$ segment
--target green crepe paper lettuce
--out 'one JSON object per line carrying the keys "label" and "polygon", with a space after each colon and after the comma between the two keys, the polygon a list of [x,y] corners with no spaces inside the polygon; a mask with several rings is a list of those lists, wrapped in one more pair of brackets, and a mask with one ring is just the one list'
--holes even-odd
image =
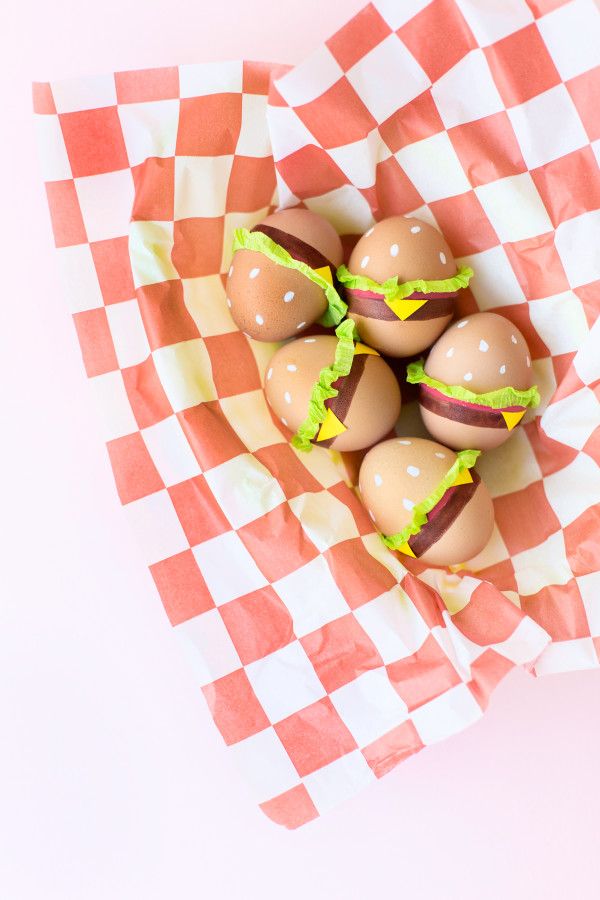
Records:
{"label": "green crepe paper lettuce", "polygon": [[458,452],[455,462],[432,493],[414,507],[411,522],[399,532],[392,535],[381,535],[382,540],[387,547],[393,550],[397,550],[408,541],[410,537],[418,533],[423,525],[428,521],[427,515],[439,502],[447,491],[454,483],[459,475],[463,470],[472,468],[481,451],[469,449]]}
{"label": "green crepe paper lettuce", "polygon": [[319,319],[319,323],[327,327],[336,326],[344,317],[347,310],[347,304],[342,300],[335,287],[313,269],[305,263],[295,259],[282,247],[262,232],[251,232],[244,228],[238,228],[234,230],[233,253],[241,249],[245,249],[260,252],[276,264],[298,271],[322,289],[326,296],[328,307],[323,316]]}
{"label": "green crepe paper lettuce", "polygon": [[293,446],[300,450],[307,452],[312,449],[312,441],[318,432],[321,424],[325,419],[327,411],[325,405],[326,400],[337,396],[339,391],[331,386],[338,378],[348,375],[352,366],[355,350],[354,338],[356,330],[353,320],[344,320],[335,331],[338,341],[333,364],[322,369],[317,380],[313,386],[307,416],[298,429],[292,440]]}
{"label": "green crepe paper lettuce", "polygon": [[423,359],[407,365],[407,381],[412,384],[423,383],[452,399],[456,399],[477,405],[498,409],[515,406],[536,408],[540,402],[540,396],[536,385],[527,390],[519,390],[509,386],[485,393],[477,394],[460,385],[448,385],[428,376],[424,370]]}
{"label": "green crepe paper lettuce", "polygon": [[350,272],[345,265],[341,265],[336,272],[338,281],[351,289],[366,291],[382,294],[387,304],[394,301],[405,298],[416,292],[427,294],[434,293],[451,293],[463,288],[467,287],[473,275],[473,270],[468,267],[460,267],[456,274],[449,278],[441,280],[427,280],[419,279],[398,284],[398,276],[388,279],[381,284],[364,275],[355,275]]}

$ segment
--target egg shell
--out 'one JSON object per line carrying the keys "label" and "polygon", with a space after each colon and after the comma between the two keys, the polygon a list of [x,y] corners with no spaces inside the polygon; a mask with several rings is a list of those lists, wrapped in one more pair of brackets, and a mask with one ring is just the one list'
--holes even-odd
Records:
{"label": "egg shell", "polygon": [[[533,381],[530,352],[523,336],[510,320],[496,313],[485,312],[470,315],[456,322],[442,335],[431,349],[424,368],[427,375],[447,385],[460,385],[476,393],[485,393],[510,386],[519,390],[531,389]],[[483,450],[491,449],[505,442],[513,432],[507,429],[475,425],[454,421],[428,409],[421,402],[420,407],[424,424],[431,435],[454,449],[476,448]]]}
{"label": "egg shell", "polygon": [[[319,319],[327,310],[327,299],[323,290],[299,271],[274,262],[260,252],[242,249],[234,254],[226,286],[232,316],[239,329],[256,340],[275,342],[297,335]],[[289,209],[268,216],[262,223],[299,238],[317,250],[336,268],[341,263],[343,254],[341,241],[331,224],[311,210]]]}
{"label": "egg shell", "polygon": [[[421,502],[435,490],[456,460],[456,455],[451,449],[437,442],[419,438],[394,438],[375,445],[365,456],[359,473],[359,487],[363,502],[371,514],[378,530],[385,535],[396,534],[412,521],[412,506]],[[494,522],[493,504],[485,484],[480,481],[471,497],[450,525],[440,536],[419,558],[423,562],[437,566],[457,565],[473,558],[484,548],[491,536]]]}
{"label": "egg shell", "polygon": [[[333,364],[338,340],[334,336],[321,335],[313,337],[295,340],[281,347],[274,355],[267,370],[265,382],[266,398],[275,413],[294,433],[306,418],[313,386],[318,379],[322,369]],[[347,451],[363,449],[372,445],[391,431],[399,415],[401,402],[399,385],[389,365],[379,356],[370,353],[355,357],[354,366],[359,358],[364,367],[343,420],[347,430],[335,437],[328,446],[336,450]],[[344,389],[344,381],[339,388],[341,396]]]}
{"label": "egg shell", "polygon": [[[439,231],[429,224],[419,219],[401,216],[395,216],[380,221],[358,241],[349,259],[348,268],[353,274],[365,275],[380,283],[396,275],[401,283],[418,279],[433,280],[446,279],[455,275],[457,270],[455,260],[447,243]],[[451,320],[452,313],[426,319],[378,319],[369,315],[362,315],[353,308],[352,298],[350,302],[349,316],[355,320],[362,339],[371,346],[390,356],[410,356],[420,352],[432,344]]]}

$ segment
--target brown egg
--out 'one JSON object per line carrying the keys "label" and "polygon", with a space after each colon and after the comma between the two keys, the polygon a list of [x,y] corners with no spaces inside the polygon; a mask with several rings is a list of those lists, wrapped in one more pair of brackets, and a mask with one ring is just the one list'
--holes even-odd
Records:
{"label": "brown egg", "polygon": [[[425,374],[446,385],[460,385],[477,394],[486,393],[509,386],[524,391],[532,387],[533,380],[530,353],[522,334],[506,317],[487,312],[470,315],[455,323],[443,334],[432,348],[424,366]],[[462,402],[421,383],[419,401],[424,424],[433,437],[456,449],[476,448],[483,450],[490,449],[505,442],[526,411],[526,406],[507,406],[502,409]]]}
{"label": "brown egg", "polygon": [[[396,534],[412,522],[414,506],[422,502],[437,488],[456,460],[456,453],[441,444],[421,438],[394,438],[378,444],[367,453],[360,468],[359,485],[362,499],[379,531],[387,536]],[[428,521],[410,538],[402,551],[431,565],[440,566],[456,565],[474,557],[484,548],[491,536],[494,522],[493,504],[488,491],[474,469],[464,471],[428,514]]]}
{"label": "brown egg", "polygon": [[[323,290],[301,272],[276,263],[260,252],[245,249],[235,251],[226,286],[227,296],[233,318],[239,329],[256,340],[276,342],[296,335],[319,319],[327,310],[327,299]],[[332,280],[342,259],[342,245],[339,237],[330,223],[317,214],[305,209],[289,209],[270,215],[251,231],[261,231],[289,252],[292,257],[306,263],[314,269],[329,268]]]}
{"label": "brown egg", "polygon": [[[437,229],[422,220],[401,216],[395,216],[379,222],[358,241],[349,259],[348,268],[353,275],[365,275],[379,284],[397,275],[399,283],[420,279],[429,280],[443,280],[456,275],[457,268],[452,254],[445,239]],[[452,319],[456,291],[443,294],[428,294],[414,293],[401,302],[401,308],[406,310],[407,317],[402,319],[384,302],[383,297],[375,292],[346,289],[345,301],[349,303],[349,316],[355,320],[362,340],[387,355],[400,357],[414,355],[432,344]]]}
{"label": "brown egg", "polygon": [[[398,383],[391,369],[381,357],[360,343],[356,349],[351,369],[348,375],[337,380],[334,385],[339,391],[338,396],[327,401],[328,415],[313,443],[343,451],[359,450],[370,446],[391,431],[399,415],[401,402]],[[295,432],[307,416],[313,385],[318,381],[321,370],[333,363],[338,339],[332,336],[323,335],[295,340],[283,346],[275,353],[266,374],[265,389],[267,400],[275,413],[285,425]]]}

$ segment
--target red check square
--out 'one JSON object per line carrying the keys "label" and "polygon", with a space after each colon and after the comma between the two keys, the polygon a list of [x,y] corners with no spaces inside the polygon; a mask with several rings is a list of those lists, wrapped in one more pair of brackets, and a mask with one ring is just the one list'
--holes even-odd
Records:
{"label": "red check square", "polygon": [[567,89],[575,105],[590,141],[600,139],[600,117],[598,113],[598,98],[600,94],[600,66],[590,70],[566,82]]}
{"label": "red check square", "polygon": [[595,281],[587,285],[575,289],[574,292],[580,300],[582,304],[588,325],[591,328],[596,321],[600,312],[598,301],[600,294],[600,281]]}
{"label": "red check square", "polygon": [[378,164],[376,170],[376,211],[379,218],[384,218],[396,215],[403,215],[416,209],[423,204],[423,199],[409,178],[404,172],[395,158],[392,156]]}
{"label": "red check square", "polygon": [[250,553],[258,567],[269,581],[275,581],[295,571],[315,558],[318,554],[318,550],[305,534],[298,519],[292,512],[287,501],[254,521],[238,529],[238,535]]}
{"label": "red check square", "polygon": [[461,683],[461,679],[456,670],[434,637],[430,635],[419,649],[411,656],[386,666],[391,683],[410,711],[428,702],[457,684]]}
{"label": "red check square", "polygon": [[270,723],[255,694],[244,670],[239,669],[202,688],[206,700],[214,720],[227,745],[232,745],[268,727]]}
{"label": "red check square", "polygon": [[268,95],[271,73],[276,67],[274,64],[261,62],[249,61],[244,60],[243,65],[243,94],[249,94]]}
{"label": "red check square", "polygon": [[117,370],[119,367],[109,326],[105,308],[104,307],[75,313],[73,317],[81,349],[84,364],[88,378]]}
{"label": "red check square", "polygon": [[598,174],[598,166],[592,149],[589,145],[531,171],[532,178],[547,210],[554,227],[568,219],[600,208],[600,178]]}
{"label": "red check square", "polygon": [[454,255],[461,256],[484,251],[499,244],[499,239],[474,191],[470,191],[450,198],[430,202],[429,205]]}
{"label": "red check square", "polygon": [[506,545],[511,555],[517,554],[541,543],[551,535],[560,530],[560,523],[545,494],[542,481],[540,480],[517,492],[498,497],[493,500],[496,522]]}
{"label": "red check square", "polygon": [[596,504],[584,512],[570,524],[563,529],[568,563],[574,575],[579,576],[585,575],[600,571],[600,542],[598,538],[600,531],[600,509]]}
{"label": "red check square", "polygon": [[121,170],[129,167],[129,163],[116,105],[102,108],[65,113],[58,115],[72,172],[74,178],[96,175]]}
{"label": "red check square", "polygon": [[357,748],[356,742],[333,706],[329,697],[326,697],[277,723],[274,727],[299,775],[303,777],[330,763]]}
{"label": "red check square", "polygon": [[472,680],[468,686],[481,708],[485,709],[488,704],[489,697],[495,688],[514,666],[513,662],[490,648],[487,648],[471,665],[471,672]]}
{"label": "red check square", "polygon": [[288,500],[292,499],[306,492],[318,493],[322,490],[322,486],[301,462],[288,443],[280,443],[261,448],[253,454],[261,462],[276,479]]}
{"label": "red check square", "polygon": [[107,447],[119,497],[122,503],[125,504],[149,495],[164,488],[164,484],[156,468],[140,433],[136,432],[132,434],[107,442]]}
{"label": "red check square", "polygon": [[444,125],[430,91],[425,91],[393,114],[379,126],[379,133],[393,154],[403,147],[444,131]]}
{"label": "red check square", "polygon": [[171,255],[172,261],[181,278],[191,278],[211,275],[219,272],[222,259],[224,222],[222,216],[213,218],[191,218],[179,220],[174,223],[174,242]]}
{"label": "red check square", "polygon": [[362,750],[363,755],[377,778],[381,778],[401,762],[413,754],[421,750],[424,746],[412,721],[407,720]]}
{"label": "red check square", "polygon": [[176,156],[217,156],[234,154],[241,128],[242,100],[241,92],[240,93],[216,94],[192,98],[185,98],[180,101],[180,110],[176,149]]}
{"label": "red check square", "polygon": [[355,609],[386,592],[396,585],[396,580],[384,566],[368,553],[359,537],[341,542],[326,550],[323,554],[336,583],[351,609]]}
{"label": "red check square", "polygon": [[586,613],[577,582],[573,579],[564,585],[552,585],[543,589],[534,595],[521,597],[521,606],[524,612],[545,629],[554,640],[570,640],[589,636],[589,626]]}
{"label": "red check square", "polygon": [[458,7],[452,0],[435,0],[410,19],[407,23],[398,29],[397,34],[406,45],[433,83],[451,68],[471,50],[477,47],[477,43]]}
{"label": "red check square", "polygon": [[140,287],[136,292],[141,315],[151,348],[153,350],[183,341],[194,339],[200,336],[198,329],[184,302],[183,287],[181,280],[173,280]]}
{"label": "red check square", "polygon": [[467,605],[453,615],[452,620],[462,634],[477,645],[484,646],[503,642],[511,636],[518,626],[523,618],[523,613],[509,600],[501,595],[496,586],[484,582],[475,588]]}
{"label": "red check square", "polygon": [[174,157],[161,158],[151,157],[131,169],[135,188],[135,195],[131,218],[135,221],[172,221],[174,217]]}
{"label": "red check square", "polygon": [[186,536],[191,546],[196,545],[231,530],[231,526],[212,493],[203,475],[201,475],[173,486],[168,489],[173,505]]}
{"label": "red check square", "polygon": [[506,559],[478,571],[477,569],[477,577],[489,582],[500,591],[512,591],[518,594],[518,587],[512,563],[510,559]]}
{"label": "red check square", "polygon": [[332,621],[301,639],[301,643],[309,658],[322,684],[329,693],[354,680],[365,672],[383,666],[383,661],[375,645],[353,615],[350,613]]}
{"label": "red check square", "polygon": [[259,804],[263,812],[274,822],[290,829],[295,829],[318,817],[318,812],[304,784],[300,783],[293,788],[269,800]]}
{"label": "red check square", "polygon": [[441,607],[443,607],[443,603],[436,591],[412,573],[408,573],[403,579],[401,585],[422,617],[427,626],[431,629],[438,625],[445,628],[446,624],[442,614]]}
{"label": "red check square", "polygon": [[342,146],[364,139],[378,124],[345,77],[343,77],[317,98],[306,104],[294,108],[297,115],[324,149]]}
{"label": "red check square", "polygon": [[73,180],[45,182],[46,192],[55,244],[57,248],[71,246],[87,242],[87,236],[75,187]]}
{"label": "red check square", "polygon": [[349,69],[390,34],[392,30],[373,5],[370,3],[359,12],[332,37],[325,44],[344,71]]}
{"label": "red check square", "polygon": [[104,303],[108,305],[113,303],[130,300],[135,297],[135,292],[128,246],[128,238],[125,236],[91,243],[90,248]]}
{"label": "red check square", "polygon": [[561,83],[561,79],[536,24],[532,23],[484,49],[494,79],[505,105],[511,107],[524,102]]}
{"label": "red check square", "polygon": [[[355,492],[344,482],[341,482],[329,488],[328,491],[350,509],[360,536],[373,533],[374,527],[363,504],[359,500]],[[335,546],[345,547],[346,541],[341,544]]]}
{"label": "red check square", "polygon": [[219,397],[223,398],[262,388],[257,365],[247,339],[241,332],[236,331],[224,334],[206,337],[205,345],[211,360],[213,381]]}
{"label": "red check square", "polygon": [[538,299],[555,295],[568,290],[569,284],[561,261],[554,242],[554,232],[549,232],[529,239],[503,244],[514,272],[525,295],[528,300]]}
{"label": "red check square", "polygon": [[172,414],[172,409],[163,388],[155,368],[153,359],[151,356],[143,362],[137,365],[123,369],[122,374],[125,387],[134,416],[140,429],[156,424]]}
{"label": "red check square", "polygon": [[206,471],[239,455],[246,452],[246,447],[228,421],[217,400],[199,404],[184,410],[177,414],[179,421],[202,470]]}
{"label": "red check square", "polygon": [[187,550],[150,566],[150,571],[155,582],[168,617],[173,626],[177,625],[213,608],[214,603],[191,550]]}
{"label": "red check square", "polygon": [[293,193],[300,199],[322,195],[346,184],[348,180],[341,170],[323,150],[313,145],[308,145],[287,156],[277,163],[278,170]]}
{"label": "red check square", "polygon": [[543,476],[551,475],[571,463],[578,454],[577,450],[552,439],[543,432],[537,419],[523,426],[535,454],[536,459]]}
{"label": "red check square", "polygon": [[149,69],[119,72],[114,73],[118,104],[145,102],[179,98],[179,76],[177,67],[162,67]]}
{"label": "red check square", "polygon": [[251,157],[235,155],[233,162],[227,190],[226,208],[227,212],[252,212],[263,209],[271,205],[276,186],[275,165],[272,157]]}
{"label": "red check square", "polygon": [[51,87],[49,83],[34,82],[32,85],[32,96],[34,113],[39,114],[56,114],[56,108],[53,97]]}
{"label": "red check square", "polygon": [[526,172],[527,167],[522,155],[514,130],[506,112],[502,111],[478,120],[450,128],[448,134],[470,183],[474,187],[502,178]]}
{"label": "red check square", "polygon": [[272,653],[295,640],[292,616],[270,585],[261,589],[220,606],[220,612],[226,627],[243,664],[247,665]]}

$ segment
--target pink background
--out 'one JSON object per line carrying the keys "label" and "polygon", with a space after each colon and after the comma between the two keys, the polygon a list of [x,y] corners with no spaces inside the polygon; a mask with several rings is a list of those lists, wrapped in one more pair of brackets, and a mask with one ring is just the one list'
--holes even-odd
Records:
{"label": "pink background", "polygon": [[96,8],[71,0],[42,5],[26,0],[4,15],[2,106],[5,128],[1,143],[3,292],[0,350],[4,425],[0,459],[6,479],[2,492],[2,602],[0,606],[0,759],[2,810],[0,817],[0,885],[9,900],[162,900],[268,898],[347,900],[397,896],[420,900],[511,900],[597,897],[600,874],[599,672],[583,672],[536,681],[518,670],[500,686],[483,721],[470,730],[409,760],[366,793],[295,834],[272,825],[256,808],[223,748],[122,515],[92,409],[72,323],[61,298],[42,183],[37,165],[30,108],[30,81],[113,70],[238,57],[297,62],[362,6],[362,0],[229,0],[207,13],[205,3],[186,0],[106,0]]}

